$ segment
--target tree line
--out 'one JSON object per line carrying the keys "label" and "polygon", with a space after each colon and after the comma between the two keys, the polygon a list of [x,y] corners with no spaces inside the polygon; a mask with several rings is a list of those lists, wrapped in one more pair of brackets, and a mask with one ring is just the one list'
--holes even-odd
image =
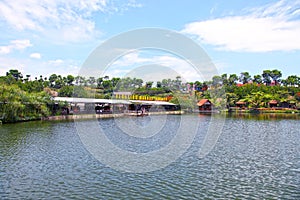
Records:
{"label": "tree line", "polygon": [[[151,81],[144,82],[143,79],[126,77],[124,78],[103,76],[105,77],[86,77],[69,75],[64,76],[53,74],[48,77],[41,76],[32,78],[31,75],[24,75],[16,69],[10,69],[5,76],[0,76],[0,120],[5,121],[17,121],[21,119],[32,119],[50,115],[57,114],[51,111],[53,104],[51,97],[55,91],[59,96],[72,97],[113,98],[113,91],[130,91],[138,95],[161,96],[159,97],[177,96],[170,101],[186,105],[185,107],[196,105],[197,101],[203,98],[211,99],[217,107],[221,107],[225,105],[228,107],[235,106],[235,102],[242,101],[249,103],[250,107],[266,107],[269,100],[276,100],[282,102],[294,102],[299,106],[300,96],[300,77],[296,75],[291,75],[284,79],[282,77],[282,72],[276,69],[272,70],[265,70],[260,74],[251,76],[249,72],[242,72],[239,74],[225,74],[214,76],[210,81],[197,81],[184,83],[179,75],[174,79],[164,79],[155,83]],[[186,99],[190,99],[192,95],[195,102],[187,102]],[[219,92],[221,89],[226,91],[222,94]]]}
{"label": "tree line", "polygon": [[[239,75],[235,74],[226,75],[228,74],[223,74],[219,76],[214,76],[211,81],[206,82],[206,83],[210,89],[210,92],[204,92],[205,98],[211,98],[216,105],[220,106],[226,104],[227,107],[235,107],[237,102],[243,102],[247,103],[248,107],[252,108],[269,107],[268,103],[272,100],[276,100],[278,103],[283,102],[289,103],[299,107],[300,95],[300,76],[295,75],[291,75],[284,79],[282,77],[282,72],[276,69],[272,70],[263,70],[262,74],[252,76],[247,72],[241,72]],[[216,91],[220,89],[221,86],[225,91],[224,96],[217,96],[211,95]]]}
{"label": "tree line", "polygon": [[228,77],[226,73],[220,76],[214,76],[212,79],[211,84],[215,86],[220,84],[227,85],[232,85],[237,83],[238,82],[245,84],[249,83],[264,84],[268,86],[272,85],[293,86],[299,86],[300,84],[300,77],[296,75],[291,75],[286,78],[287,79],[282,79],[282,72],[276,69],[272,70],[264,70],[262,74],[258,74],[253,76],[253,77],[248,73],[250,72],[241,72],[239,76],[235,74],[230,74]]}
{"label": "tree line", "polygon": [[32,78],[31,75],[24,75],[16,69],[12,69],[7,72],[5,76],[0,77],[0,83],[8,85],[17,85],[21,89],[29,93],[34,92],[41,92],[45,90],[45,88],[58,92],[59,96],[74,97],[87,97],[96,96],[96,98],[111,98],[113,91],[135,91],[135,93],[143,95],[146,94],[161,94],[170,92],[173,90],[182,88],[181,76],[177,76],[175,80],[169,79],[163,79],[162,81],[158,81],[155,87],[154,82],[150,81],[144,82],[141,78],[136,78],[124,77],[126,78],[112,77],[110,80],[109,76],[99,77],[90,77],[76,76],[70,75],[64,76],[53,74],[48,77],[44,77],[41,75],[38,77]]}

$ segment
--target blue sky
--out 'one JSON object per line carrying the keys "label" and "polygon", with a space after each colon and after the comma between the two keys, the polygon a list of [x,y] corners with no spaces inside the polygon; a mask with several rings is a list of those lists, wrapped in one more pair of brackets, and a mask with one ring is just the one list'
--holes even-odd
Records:
{"label": "blue sky", "polygon": [[[300,0],[255,0],[251,1],[235,0],[214,0],[210,1],[198,0],[175,0],[171,1],[151,0],[91,0],[87,1],[81,0],[0,0],[0,76],[10,69],[15,68],[26,74],[34,76],[44,75],[48,76],[54,73],[65,75],[70,74],[77,75],[83,63],[94,49],[104,41],[118,34],[138,28],[155,27],[174,30],[191,38],[205,50],[216,66],[220,73],[239,73],[245,71],[255,74],[261,74],[264,69],[280,69],[285,77],[292,74],[300,75]],[[159,63],[171,68],[179,74],[183,74],[186,80],[193,81],[197,78],[187,65],[176,57],[155,51],[156,52],[135,52],[128,54],[121,58],[112,66],[112,70],[107,72],[109,76],[127,76],[135,67]],[[168,73],[162,70],[161,74]]]}

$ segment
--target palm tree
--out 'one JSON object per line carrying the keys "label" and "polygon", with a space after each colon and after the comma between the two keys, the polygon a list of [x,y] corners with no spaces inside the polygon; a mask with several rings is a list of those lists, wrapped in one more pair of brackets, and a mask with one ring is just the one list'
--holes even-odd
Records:
{"label": "palm tree", "polygon": [[50,87],[54,87],[55,85],[55,81],[57,80],[58,76],[56,74],[52,74],[49,78],[50,79],[48,79],[50,83]]}
{"label": "palm tree", "polygon": [[87,81],[92,88],[96,82],[96,81],[95,77],[89,77],[89,79]]}
{"label": "palm tree", "polygon": [[228,81],[229,85],[232,86],[236,84],[236,81],[238,81],[238,76],[235,74],[230,74]]}
{"label": "palm tree", "polygon": [[282,75],[281,71],[280,71],[276,69],[274,70],[272,70],[270,74],[270,76],[275,83],[276,86],[280,81],[280,77],[281,79]]}
{"label": "palm tree", "polygon": [[263,83],[262,82],[262,76],[260,75],[254,75],[253,82],[259,84]]}
{"label": "palm tree", "polygon": [[258,91],[259,92],[254,92],[250,94],[246,95],[246,96],[243,100],[246,102],[248,102],[250,107],[258,108],[263,106],[265,102],[264,103],[265,99],[265,93]]}
{"label": "palm tree", "polygon": [[264,70],[262,75],[263,79],[263,81],[266,85],[270,85],[271,83],[271,73],[273,73],[269,70]]}
{"label": "palm tree", "polygon": [[220,76],[213,76],[212,81],[212,85],[215,87],[221,86],[223,82],[222,77]]}
{"label": "palm tree", "polygon": [[14,77],[16,81],[21,80],[22,80],[23,76],[21,73],[22,72],[20,72],[16,69],[10,69],[12,70],[8,70],[10,71],[6,73],[6,76],[10,76]]}
{"label": "palm tree", "polygon": [[251,77],[249,73],[250,72],[243,72],[240,74],[239,81],[242,82],[244,84],[249,83],[247,82],[251,81]]}

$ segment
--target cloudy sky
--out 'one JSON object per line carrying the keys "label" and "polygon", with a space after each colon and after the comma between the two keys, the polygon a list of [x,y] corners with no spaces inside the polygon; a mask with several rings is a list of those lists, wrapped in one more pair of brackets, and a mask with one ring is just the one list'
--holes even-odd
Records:
{"label": "cloudy sky", "polygon": [[[285,77],[292,74],[300,75],[300,0],[255,0],[251,1],[237,0],[214,0],[210,1],[198,0],[175,0],[171,1],[149,0],[28,0],[0,0],[0,75],[4,75],[10,68],[18,69],[24,74],[35,76],[43,75],[48,76],[54,73],[65,75],[69,74],[78,75],[83,64],[93,50],[107,40],[121,33],[140,28],[154,27],[173,30],[190,38],[204,49],[220,73],[239,73],[248,70],[252,75],[261,73],[265,69],[280,69]],[[144,72],[150,73],[147,67],[155,69],[153,76],[171,73],[165,67],[170,68],[174,75],[184,75],[185,79],[192,81],[197,78],[190,65],[181,58],[172,54],[155,50],[130,52],[114,61],[106,73],[110,76],[125,76],[129,74],[137,75],[138,67]],[[158,67],[152,66],[161,65],[161,74]]]}

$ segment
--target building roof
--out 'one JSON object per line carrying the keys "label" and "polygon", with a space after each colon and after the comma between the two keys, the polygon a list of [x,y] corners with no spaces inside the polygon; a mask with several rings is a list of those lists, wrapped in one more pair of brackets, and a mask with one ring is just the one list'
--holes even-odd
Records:
{"label": "building roof", "polygon": [[124,100],[106,99],[102,99],[86,98],[81,98],[65,97],[53,97],[54,101],[61,101],[71,103],[102,103],[119,104],[132,104],[128,101]]}
{"label": "building roof", "polygon": [[174,105],[172,106],[176,105],[176,104],[168,102],[162,101],[149,101],[135,100],[128,100],[133,103],[137,103],[149,105]]}
{"label": "building roof", "polygon": [[198,106],[202,106],[207,103],[212,104],[208,99],[201,99],[197,104]]}
{"label": "building roof", "polygon": [[243,101],[239,101],[235,103],[238,105],[243,105],[247,103]]}
{"label": "building roof", "polygon": [[109,99],[102,99],[86,98],[82,98],[64,97],[53,97],[54,101],[61,101],[71,103],[95,103],[120,104],[129,104],[138,103],[148,105],[177,105],[172,103],[161,101],[150,101],[132,100],[127,100]]}
{"label": "building roof", "polygon": [[273,100],[269,101],[269,104],[278,104],[278,101],[276,100]]}
{"label": "building roof", "polygon": [[119,94],[117,95],[132,95],[132,92],[126,92],[118,91],[114,91],[113,94],[115,95]]}

